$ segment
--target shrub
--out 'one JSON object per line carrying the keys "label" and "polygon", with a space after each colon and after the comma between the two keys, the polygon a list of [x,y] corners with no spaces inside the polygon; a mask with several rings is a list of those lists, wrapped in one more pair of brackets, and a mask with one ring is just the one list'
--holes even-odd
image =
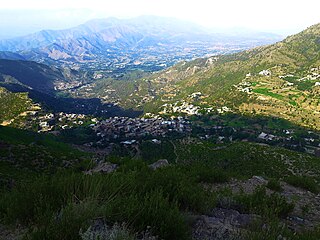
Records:
{"label": "shrub", "polygon": [[266,189],[263,187],[258,187],[253,194],[240,194],[237,196],[235,196],[235,200],[241,205],[244,211],[259,214],[270,218],[277,217],[285,217],[294,209],[294,204],[288,203],[284,197],[276,193],[269,195],[266,194]]}
{"label": "shrub", "polygon": [[214,205],[213,198],[211,193],[207,192],[200,186],[199,186],[190,172],[186,171],[183,169],[175,166],[171,166],[166,168],[155,171],[147,177],[145,175],[140,184],[144,188],[143,191],[149,191],[155,188],[162,189],[163,193],[167,195],[171,201],[176,201],[182,210],[189,210],[199,212],[204,212],[210,208]]}
{"label": "shrub", "polygon": [[266,186],[268,188],[274,191],[279,192],[283,191],[283,190],[281,186],[279,181],[275,179],[270,179],[272,180],[269,180]]}
{"label": "shrub", "polygon": [[79,229],[88,229],[90,220],[101,216],[109,222],[127,222],[134,232],[141,232],[151,225],[151,231],[165,239],[188,239],[189,234],[188,226],[180,209],[191,209],[197,211],[203,210],[209,206],[211,198],[196,182],[180,169],[175,167],[153,171],[145,169],[145,171],[137,171],[130,167],[123,172],[117,172],[106,175],[99,174],[88,176],[78,173],[62,173],[49,177],[41,177],[35,180],[17,187],[11,191],[0,196],[0,214],[2,219],[9,223],[19,222],[31,227],[29,235],[29,239],[79,239]]}
{"label": "shrub", "polygon": [[190,168],[194,176],[198,182],[209,183],[223,183],[228,181],[229,179],[228,175],[222,170],[217,170],[209,166],[201,165],[197,165]]}
{"label": "shrub", "polygon": [[293,186],[302,188],[309,191],[314,193],[318,193],[319,191],[319,187],[315,181],[312,177],[304,176],[297,176],[294,175],[287,177],[285,180],[287,183]]}

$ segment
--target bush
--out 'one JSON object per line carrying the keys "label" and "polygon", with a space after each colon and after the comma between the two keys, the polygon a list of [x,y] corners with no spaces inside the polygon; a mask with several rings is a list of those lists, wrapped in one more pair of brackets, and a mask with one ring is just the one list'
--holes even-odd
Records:
{"label": "bush", "polygon": [[272,218],[277,217],[286,217],[294,208],[294,204],[288,203],[284,197],[276,193],[269,195],[266,194],[266,189],[263,187],[258,187],[253,194],[240,194],[237,196],[235,196],[235,200],[242,206],[242,211],[259,214],[263,216]]}
{"label": "bush", "polygon": [[312,177],[304,176],[297,176],[294,175],[287,177],[285,180],[287,183],[293,186],[302,188],[311,192],[315,193],[319,193],[319,187],[315,181]]}
{"label": "bush", "polygon": [[268,188],[274,191],[279,192],[283,191],[283,190],[281,186],[279,181],[275,179],[270,179],[272,180],[269,180],[266,186]]}
{"label": "bush", "polygon": [[217,170],[209,166],[203,165],[197,165],[191,167],[191,170],[194,176],[198,182],[209,183],[223,183],[228,181],[229,179],[228,175],[222,170]]}
{"label": "bush", "polygon": [[207,192],[200,186],[197,183],[190,172],[184,170],[184,169],[174,166],[166,167],[166,168],[155,171],[147,177],[143,176],[145,177],[141,180],[140,186],[144,186],[142,191],[149,191],[155,188],[159,188],[163,190],[163,193],[167,195],[171,201],[176,201],[179,205],[180,209],[185,210],[189,210],[203,213],[209,209],[214,206],[213,198],[211,193]]}
{"label": "bush", "polygon": [[79,239],[79,230],[88,228],[92,219],[103,216],[110,223],[121,222],[127,222],[134,232],[141,232],[151,225],[151,232],[164,239],[189,239],[188,225],[181,210],[191,210],[197,212],[204,212],[214,205],[212,194],[207,192],[184,170],[178,167],[170,167],[153,171],[137,162],[138,167],[130,166],[112,174],[105,175],[99,174],[88,176],[81,173],[64,172],[50,176],[40,177],[33,181],[18,186],[10,192],[5,193],[0,196],[0,217],[8,223],[18,222],[31,227],[28,239]]}

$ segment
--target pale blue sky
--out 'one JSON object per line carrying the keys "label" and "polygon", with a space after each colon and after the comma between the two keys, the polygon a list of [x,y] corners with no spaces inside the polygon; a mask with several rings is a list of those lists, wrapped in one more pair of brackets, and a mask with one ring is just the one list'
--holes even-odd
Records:
{"label": "pale blue sky", "polygon": [[101,18],[113,16],[123,18],[132,17],[142,15],[153,15],[173,17],[184,19],[195,22],[208,27],[222,28],[241,27],[251,28],[256,30],[286,33],[292,33],[297,32],[313,24],[320,22],[320,0],[305,0],[301,1],[293,0],[270,0],[266,1],[250,0],[194,0],[118,0],[114,1],[106,0],[10,0],[8,1],[3,1],[0,6],[0,37],[8,36],[21,35],[43,29],[60,29],[78,25],[90,19],[97,18]]}

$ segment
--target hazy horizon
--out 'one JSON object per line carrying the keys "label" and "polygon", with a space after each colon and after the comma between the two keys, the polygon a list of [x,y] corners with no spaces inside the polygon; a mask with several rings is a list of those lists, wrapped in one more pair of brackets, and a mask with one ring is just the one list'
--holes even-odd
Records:
{"label": "hazy horizon", "polygon": [[294,3],[287,0],[282,1],[272,0],[264,3],[251,0],[240,1],[230,0],[220,2],[205,0],[199,0],[195,3],[183,1],[165,0],[159,2],[148,0],[141,0],[135,1],[123,0],[103,2],[99,0],[91,0],[90,2],[83,0],[71,0],[67,1],[59,0],[31,0],[27,1],[19,0],[13,0],[1,4],[0,9],[0,38],[7,38],[24,35],[45,29],[63,29],[73,27],[92,19],[113,17],[120,18],[131,18],[143,15],[150,15],[166,17],[173,17],[178,19],[190,21],[208,28],[215,29],[224,29],[241,28],[286,35],[296,33],[312,25],[320,22],[320,14],[317,12],[320,7],[320,2],[313,0],[308,0]]}

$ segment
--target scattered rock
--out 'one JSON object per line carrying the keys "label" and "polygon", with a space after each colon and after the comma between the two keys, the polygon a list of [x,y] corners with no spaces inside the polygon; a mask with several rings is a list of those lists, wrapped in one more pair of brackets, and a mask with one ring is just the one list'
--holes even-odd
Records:
{"label": "scattered rock", "polygon": [[[280,193],[276,193],[285,198],[287,202],[294,203],[294,208],[293,210],[286,219],[281,220],[288,225],[289,229],[291,229],[295,232],[299,232],[308,230],[312,230],[319,225],[320,221],[320,194],[316,194],[306,190],[292,186],[286,182],[280,181],[280,183],[282,190]],[[258,176],[254,176],[247,180],[241,180],[233,179],[226,183],[208,185],[204,186],[211,191],[218,191],[227,188],[231,190],[233,194],[237,194],[242,192],[246,194],[252,194],[258,187],[266,185],[267,181],[262,177]],[[217,207],[221,208],[232,209],[244,214],[243,206],[230,197],[222,197],[218,200]],[[275,192],[267,188],[266,189],[267,194],[271,194]]]}
{"label": "scattered rock", "polygon": [[13,229],[1,224],[0,225],[0,240],[19,240],[24,239],[24,237],[27,231],[28,230],[23,228],[19,225],[17,226]]}
{"label": "scattered rock", "polygon": [[216,208],[211,211],[209,215],[204,215],[199,218],[195,224],[193,228],[193,239],[222,239],[241,239],[242,234],[245,228],[252,224],[260,218],[260,216],[252,214],[242,214],[235,210],[231,209]]}
{"label": "scattered rock", "polygon": [[102,162],[104,163],[99,163],[97,166],[92,169],[85,172],[85,174],[92,175],[90,174],[97,173],[111,173],[115,171],[118,167],[118,165],[117,164],[113,164],[108,162]]}
{"label": "scattered rock", "polygon": [[150,168],[154,170],[159,169],[157,168],[161,168],[167,166],[169,166],[170,165],[167,159],[162,159],[158,160],[158,161],[154,163],[149,165]]}
{"label": "scattered rock", "polygon": [[147,230],[140,233],[136,233],[136,234],[131,233],[126,223],[118,224],[119,223],[112,224],[108,223],[104,218],[98,218],[93,220],[92,219],[92,223],[86,231],[80,230],[79,234],[82,240],[86,240],[107,239],[119,239],[152,240],[157,240],[158,238],[157,236],[153,236],[151,232],[151,227],[148,227]]}
{"label": "scattered rock", "polygon": [[266,184],[269,182],[261,176],[254,176],[253,175],[252,180],[256,180],[258,182],[262,184]]}
{"label": "scattered rock", "polygon": [[213,191],[227,187],[230,188],[233,193],[239,193],[243,191],[244,192],[248,194],[250,194],[254,192],[257,188],[257,187],[262,186],[267,184],[268,182],[267,180],[260,176],[254,176],[248,180],[242,181],[235,179],[233,179],[227,183],[219,184],[215,184],[211,186],[211,190],[213,190]]}

